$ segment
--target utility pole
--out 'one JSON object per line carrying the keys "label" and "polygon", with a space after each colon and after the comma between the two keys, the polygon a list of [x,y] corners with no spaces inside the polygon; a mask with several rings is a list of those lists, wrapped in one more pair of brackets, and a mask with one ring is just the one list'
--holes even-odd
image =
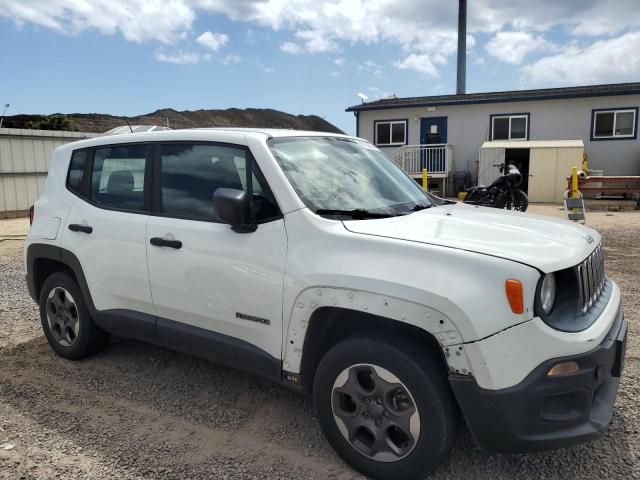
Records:
{"label": "utility pole", "polygon": [[6,111],[10,106],[10,104],[9,103],[5,103],[4,106],[3,113],[1,117],[0,118],[0,128],[2,128],[3,121],[6,113]]}
{"label": "utility pole", "polygon": [[456,94],[461,95],[466,94],[466,46],[467,16],[467,0],[459,0],[458,25],[458,40],[457,63],[457,85]]}

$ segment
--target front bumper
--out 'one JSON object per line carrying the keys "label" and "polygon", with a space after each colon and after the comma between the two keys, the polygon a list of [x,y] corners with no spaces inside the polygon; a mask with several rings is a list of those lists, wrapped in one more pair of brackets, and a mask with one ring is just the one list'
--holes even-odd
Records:
{"label": "front bumper", "polygon": [[[470,429],[478,445],[486,451],[510,453],[526,452],[564,447],[597,437],[609,425],[623,365],[626,343],[627,327],[621,305],[612,326],[602,343],[596,348],[586,353],[547,360],[539,365],[520,383],[512,387],[496,390],[482,389],[472,377],[451,374],[449,380]],[[551,377],[547,376],[549,369],[557,363],[571,360],[577,361],[581,370],[574,374]]]}

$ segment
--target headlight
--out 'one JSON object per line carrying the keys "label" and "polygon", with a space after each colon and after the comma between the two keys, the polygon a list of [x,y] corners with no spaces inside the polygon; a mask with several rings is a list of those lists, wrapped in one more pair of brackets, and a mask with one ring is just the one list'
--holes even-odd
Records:
{"label": "headlight", "polygon": [[556,296],[556,279],[554,273],[550,273],[545,276],[542,283],[540,290],[540,304],[544,313],[548,315],[553,308]]}

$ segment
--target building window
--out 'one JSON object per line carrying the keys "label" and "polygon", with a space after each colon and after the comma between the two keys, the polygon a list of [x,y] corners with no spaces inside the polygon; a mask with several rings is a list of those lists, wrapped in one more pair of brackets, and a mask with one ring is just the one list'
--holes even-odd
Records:
{"label": "building window", "polygon": [[528,140],[529,114],[512,114],[508,115],[491,115],[491,140]]}
{"label": "building window", "polygon": [[375,122],[375,144],[379,146],[396,146],[405,145],[407,142],[407,120],[395,120],[393,121],[389,121]]}
{"label": "building window", "polygon": [[636,138],[636,120],[638,108],[632,109],[606,110],[593,110],[592,135],[592,139],[596,140],[601,139]]}

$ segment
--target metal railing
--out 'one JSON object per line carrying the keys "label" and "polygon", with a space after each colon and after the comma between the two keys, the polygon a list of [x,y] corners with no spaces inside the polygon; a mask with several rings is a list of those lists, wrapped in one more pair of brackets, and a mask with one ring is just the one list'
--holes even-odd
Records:
{"label": "metal railing", "polygon": [[452,166],[452,146],[448,144],[427,144],[423,145],[406,145],[391,153],[391,159],[408,174],[413,176],[420,175],[423,169],[427,170],[429,176],[433,178],[446,178],[451,170]]}

